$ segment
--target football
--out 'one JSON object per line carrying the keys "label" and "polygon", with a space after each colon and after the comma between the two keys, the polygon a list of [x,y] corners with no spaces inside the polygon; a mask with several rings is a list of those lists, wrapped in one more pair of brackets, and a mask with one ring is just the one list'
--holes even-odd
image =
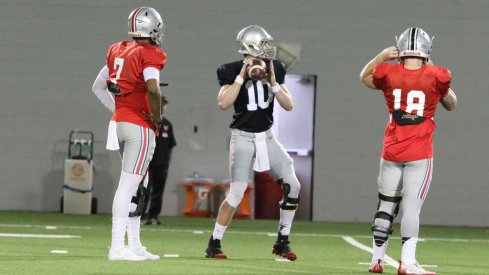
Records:
{"label": "football", "polygon": [[247,70],[248,76],[250,79],[255,80],[259,80],[266,77],[267,74],[266,69],[266,64],[263,60],[259,59],[253,59],[250,61],[250,65]]}

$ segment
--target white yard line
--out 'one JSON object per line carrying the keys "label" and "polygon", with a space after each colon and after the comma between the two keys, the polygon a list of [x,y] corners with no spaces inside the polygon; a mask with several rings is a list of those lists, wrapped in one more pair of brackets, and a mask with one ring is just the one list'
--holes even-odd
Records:
{"label": "white yard line", "polygon": [[429,241],[436,241],[455,242],[463,242],[484,243],[489,243],[489,239],[484,240],[480,239],[466,239],[448,238],[424,238],[424,240]]}
{"label": "white yard line", "polygon": [[69,252],[66,250],[51,250],[50,253],[57,254],[66,254]]}
{"label": "white yard line", "polygon": [[45,234],[24,234],[4,233],[0,233],[0,237],[8,237],[27,238],[50,238],[57,239],[76,238],[81,238],[81,236],[71,235],[65,235]]}
{"label": "white yard line", "polygon": [[178,254],[164,254],[163,257],[166,258],[178,258],[181,256]]}
{"label": "white yard line", "polygon": [[281,258],[275,258],[275,261],[278,262],[290,262],[290,260]]}
{"label": "white yard line", "polygon": [[[96,230],[105,230],[110,229],[110,226],[103,227],[101,226],[94,227],[82,226],[70,226],[48,225],[13,224],[0,224],[0,227],[23,228],[43,228],[52,230],[59,229],[73,229]],[[165,228],[161,226],[142,226],[141,229],[145,231],[181,232],[189,232],[195,234],[199,234],[212,233],[212,230],[184,229],[177,229]],[[489,239],[482,239],[440,238],[420,238],[419,241],[437,241],[456,242],[479,243],[489,243]],[[345,235],[335,234],[307,233],[291,233],[295,236],[310,237],[342,238]],[[265,235],[273,237],[277,236],[276,232],[245,231],[239,231],[227,230],[226,233],[236,234],[261,235]],[[371,239],[372,235],[351,235],[350,237],[358,239]],[[391,236],[390,239],[402,239],[399,237],[395,237]]]}
{"label": "white yard line", "polygon": [[[344,240],[348,243],[360,249],[370,253],[371,254],[373,253],[373,249],[357,241],[353,238],[349,236],[342,236],[343,241]],[[384,263],[385,263],[392,266],[393,267],[397,270],[399,266],[399,263],[395,260],[387,255],[385,255],[384,258]]]}
{"label": "white yard line", "polygon": [[22,224],[0,224],[0,227],[5,227],[24,228],[36,228],[55,229],[59,228],[78,229],[89,229],[87,230],[94,229],[104,229],[107,227],[97,227],[77,226],[67,226],[47,225],[40,225]]}

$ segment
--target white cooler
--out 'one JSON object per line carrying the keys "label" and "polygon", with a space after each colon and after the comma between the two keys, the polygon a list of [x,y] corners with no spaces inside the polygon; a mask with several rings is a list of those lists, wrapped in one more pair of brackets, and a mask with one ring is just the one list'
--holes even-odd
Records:
{"label": "white cooler", "polygon": [[63,213],[82,214],[92,214],[92,191],[93,169],[93,163],[91,160],[75,159],[65,159],[65,166],[64,188],[63,203]]}

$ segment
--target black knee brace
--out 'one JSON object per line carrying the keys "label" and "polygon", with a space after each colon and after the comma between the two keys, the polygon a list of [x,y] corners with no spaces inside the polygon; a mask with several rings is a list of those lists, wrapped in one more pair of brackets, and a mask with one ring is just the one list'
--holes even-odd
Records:
{"label": "black knee brace", "polygon": [[[399,211],[400,207],[400,203],[402,199],[402,197],[390,197],[383,195],[379,193],[379,202],[377,207],[377,211],[374,217],[374,221],[372,225],[372,231],[383,233],[387,235],[391,235],[393,232],[393,222]],[[388,213],[384,211],[380,211],[380,209],[382,201],[394,203],[394,208],[390,212],[392,213]],[[375,224],[375,219],[381,219],[389,221],[389,225],[388,227],[380,226]]]}
{"label": "black knee brace", "polygon": [[276,182],[283,188],[284,197],[281,204],[280,203],[280,208],[286,210],[296,210],[300,201],[300,196],[297,198],[291,198],[287,195],[290,193],[290,184],[286,183],[281,179]]}
{"label": "black knee brace", "polygon": [[132,196],[131,203],[133,203],[137,205],[137,209],[133,212],[129,212],[129,217],[137,217],[142,215],[144,210],[145,198],[147,192],[147,188],[144,185],[142,181],[139,185],[136,196]]}

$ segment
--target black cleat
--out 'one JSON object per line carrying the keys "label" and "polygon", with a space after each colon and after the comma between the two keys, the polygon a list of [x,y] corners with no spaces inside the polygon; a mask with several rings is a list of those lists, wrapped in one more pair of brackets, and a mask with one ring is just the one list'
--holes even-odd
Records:
{"label": "black cleat", "polygon": [[151,218],[143,220],[140,221],[142,221],[141,223],[145,225],[160,225],[161,223],[157,217],[153,218]]}
{"label": "black cleat", "polygon": [[273,247],[272,252],[274,254],[282,257],[287,259],[291,261],[293,261],[297,259],[297,255],[292,250],[289,244],[290,243],[288,240],[288,236],[282,236],[279,232],[278,238],[276,242]]}
{"label": "black cleat", "polygon": [[218,239],[213,239],[212,234],[207,248],[205,251],[205,257],[208,258],[223,259],[227,259],[227,256],[223,253],[221,249],[220,240]]}

